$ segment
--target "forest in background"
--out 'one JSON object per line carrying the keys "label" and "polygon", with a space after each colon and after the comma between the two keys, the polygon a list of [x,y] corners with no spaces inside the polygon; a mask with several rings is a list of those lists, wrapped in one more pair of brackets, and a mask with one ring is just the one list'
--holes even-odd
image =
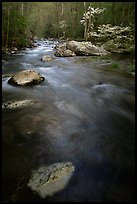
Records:
{"label": "forest in background", "polygon": [[31,46],[32,41],[36,38],[56,38],[65,39],[84,40],[84,27],[81,23],[81,19],[83,18],[83,14],[86,13],[89,7],[90,6],[94,8],[105,8],[105,11],[99,15],[95,16],[94,21],[94,31],[96,31],[99,25],[107,24],[111,24],[113,26],[129,26],[132,28],[132,32],[134,35],[135,27],[135,2],[2,2],[2,47],[9,48],[16,47],[19,49],[24,47]]}

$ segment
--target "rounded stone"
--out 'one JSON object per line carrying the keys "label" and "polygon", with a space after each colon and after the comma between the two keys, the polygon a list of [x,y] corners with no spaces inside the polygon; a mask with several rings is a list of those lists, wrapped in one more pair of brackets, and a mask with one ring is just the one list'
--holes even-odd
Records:
{"label": "rounded stone", "polygon": [[64,189],[68,183],[71,177],[74,170],[74,167],[72,163],[70,162],[59,162],[46,166],[42,166],[37,170],[33,170],[32,173],[31,177],[27,185],[30,188],[41,197],[44,198],[48,197],[46,196],[51,196],[56,193]]}
{"label": "rounded stone", "polygon": [[23,86],[32,85],[36,85],[40,83],[46,79],[41,75],[42,74],[35,72],[37,71],[29,70],[24,70],[26,71],[21,71],[12,76],[8,81],[9,84],[17,86]]}

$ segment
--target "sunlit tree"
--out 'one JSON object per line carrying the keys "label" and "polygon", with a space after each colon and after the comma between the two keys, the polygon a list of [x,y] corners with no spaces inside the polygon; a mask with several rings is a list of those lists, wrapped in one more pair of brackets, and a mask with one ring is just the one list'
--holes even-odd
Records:
{"label": "sunlit tree", "polygon": [[89,5],[87,12],[85,12],[82,19],[80,20],[81,24],[83,24],[85,28],[84,37],[84,39],[86,42],[89,36],[89,33],[93,32],[94,28],[94,24],[95,16],[96,16],[102,13],[103,11],[104,13],[105,8],[101,9],[103,8],[94,8],[90,6]]}

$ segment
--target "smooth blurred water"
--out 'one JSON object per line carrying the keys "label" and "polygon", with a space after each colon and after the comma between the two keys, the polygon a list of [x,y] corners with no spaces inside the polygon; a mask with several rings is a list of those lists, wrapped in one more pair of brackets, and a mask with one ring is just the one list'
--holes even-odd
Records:
{"label": "smooth blurred water", "polygon": [[[2,115],[2,196],[3,201],[27,201],[31,202],[35,201],[52,202],[97,202],[112,201],[121,202],[134,201],[135,145],[135,82],[134,77],[128,77],[117,72],[107,71],[103,68],[101,61],[91,61],[92,57],[82,57],[78,56],[74,57],[59,58],[54,56],[54,47],[57,41],[38,41],[37,47],[20,51],[16,54],[2,56],[6,61],[2,66],[2,74],[15,73],[21,70],[32,69],[41,73],[47,79],[37,86],[27,87],[13,87],[7,83],[9,78],[2,79],[2,101],[31,99],[35,102],[31,107],[14,110],[3,110]],[[75,167],[75,171],[67,187],[58,193],[43,200],[26,187],[30,177],[31,170],[43,165],[67,161],[72,162]],[[42,62],[40,58],[44,55],[49,55],[55,58],[52,62]],[[126,68],[129,58],[117,59],[120,64]]]}

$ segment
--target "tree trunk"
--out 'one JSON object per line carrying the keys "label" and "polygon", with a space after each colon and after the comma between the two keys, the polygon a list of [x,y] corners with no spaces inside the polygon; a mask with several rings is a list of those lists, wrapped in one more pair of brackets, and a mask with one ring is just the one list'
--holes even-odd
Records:
{"label": "tree trunk", "polygon": [[10,18],[10,13],[11,5],[9,5],[8,12],[7,26],[7,30],[6,41],[6,48],[8,48],[8,44],[9,36],[9,32]]}
{"label": "tree trunk", "polygon": [[[85,19],[85,25],[84,36],[84,40],[87,41],[87,19]],[[83,2],[84,6],[85,14],[86,16],[86,2]]]}
{"label": "tree trunk", "polygon": [[22,17],[24,14],[24,5],[25,4],[21,3],[21,9]]}
{"label": "tree trunk", "polygon": [[65,27],[64,23],[65,25],[64,18],[64,4],[62,2],[61,6],[62,4],[62,10],[61,14],[62,18],[61,16],[63,22],[63,26],[64,25],[62,30],[64,30],[62,32],[63,36],[61,37],[65,38]]}
{"label": "tree trunk", "polygon": [[39,12],[40,12],[40,8],[38,8],[36,19],[35,25],[33,30],[32,33],[32,40],[33,40],[35,35],[36,35],[37,26],[39,21],[40,21],[40,17]]}
{"label": "tree trunk", "polygon": [[[87,30],[86,41],[87,41],[90,28],[91,20],[91,13],[88,21]],[[92,18],[92,25],[93,23],[93,16]],[[92,31],[91,30],[91,32],[92,32]]]}

